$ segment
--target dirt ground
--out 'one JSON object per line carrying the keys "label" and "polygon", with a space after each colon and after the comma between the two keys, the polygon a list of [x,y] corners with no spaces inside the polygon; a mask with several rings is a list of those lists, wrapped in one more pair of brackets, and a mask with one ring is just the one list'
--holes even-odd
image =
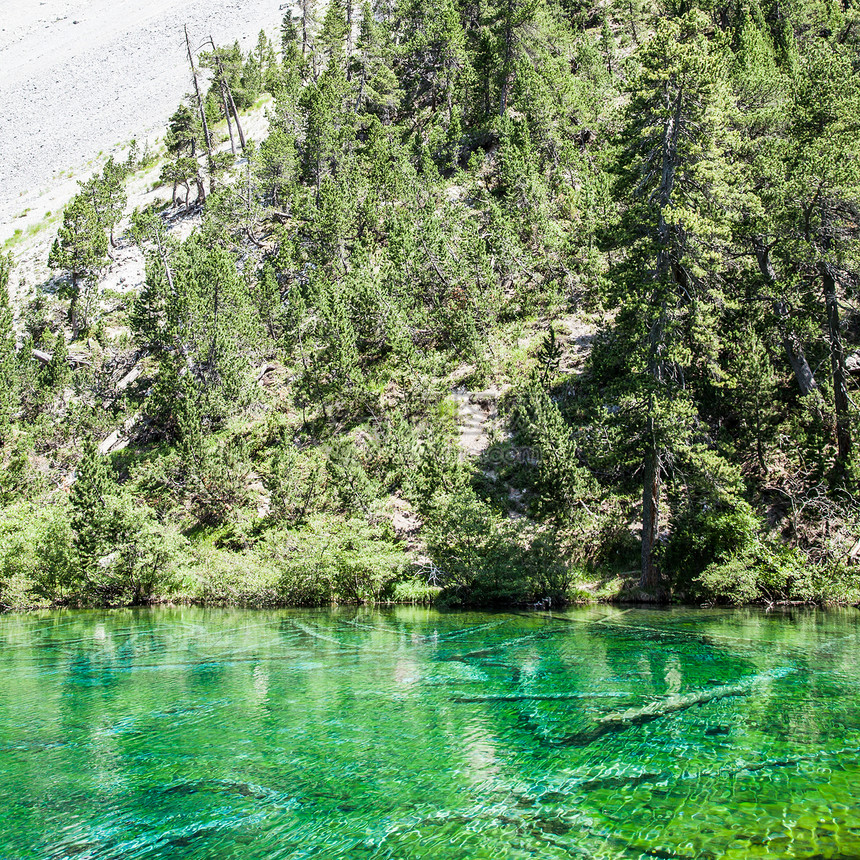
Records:
{"label": "dirt ground", "polygon": [[121,151],[130,139],[146,140],[161,135],[168,117],[190,85],[182,25],[187,24],[195,47],[211,34],[221,44],[238,38],[246,52],[255,42],[260,28],[274,35],[289,4],[271,0],[1,0],[0,5],[0,221],[0,242],[45,216],[46,210],[60,208],[76,191],[77,179],[85,177],[112,152]]}

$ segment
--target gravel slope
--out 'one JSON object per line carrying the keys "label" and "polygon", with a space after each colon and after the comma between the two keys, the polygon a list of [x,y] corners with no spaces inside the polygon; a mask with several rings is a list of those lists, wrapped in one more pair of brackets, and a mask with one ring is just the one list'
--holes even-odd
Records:
{"label": "gravel slope", "polygon": [[[261,27],[274,34],[288,4],[275,0],[0,0],[0,161],[0,225],[7,224],[28,206],[38,206],[40,192],[57,182],[60,171],[84,172],[85,164],[135,137],[140,140],[163,130],[166,120],[184,93],[191,87],[183,34],[184,23],[198,46],[210,33],[220,44],[238,39],[246,51],[252,46]],[[68,197],[75,192],[71,183]]]}

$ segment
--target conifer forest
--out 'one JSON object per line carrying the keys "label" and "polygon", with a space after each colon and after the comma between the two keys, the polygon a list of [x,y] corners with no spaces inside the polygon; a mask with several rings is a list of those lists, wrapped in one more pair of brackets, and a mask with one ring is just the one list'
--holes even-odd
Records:
{"label": "conifer forest", "polygon": [[[303,0],[249,51],[177,32],[188,48],[187,91],[156,145],[132,145],[125,156],[98,160],[52,227],[45,282],[18,289],[15,241],[0,256],[0,607],[7,609],[137,605],[160,602],[259,607],[432,602],[444,607],[542,607],[616,600],[705,604],[858,603],[860,589],[860,8],[851,0],[383,0]],[[139,260],[140,278],[133,284],[111,275],[127,259]],[[128,190],[143,177],[150,193],[142,204]]]}

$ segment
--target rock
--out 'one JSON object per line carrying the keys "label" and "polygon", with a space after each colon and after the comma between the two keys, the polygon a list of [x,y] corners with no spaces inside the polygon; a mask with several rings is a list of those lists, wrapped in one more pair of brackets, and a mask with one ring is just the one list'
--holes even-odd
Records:
{"label": "rock", "polygon": [[121,428],[116,430],[100,443],[98,449],[99,453],[103,455],[109,453],[119,440],[121,433]]}
{"label": "rock", "polygon": [[135,381],[139,378],[143,371],[142,364],[138,363],[116,384],[117,391],[123,391]]}

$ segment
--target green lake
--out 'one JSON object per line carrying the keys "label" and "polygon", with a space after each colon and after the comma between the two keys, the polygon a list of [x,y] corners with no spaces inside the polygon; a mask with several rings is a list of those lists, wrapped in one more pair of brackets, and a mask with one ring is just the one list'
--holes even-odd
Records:
{"label": "green lake", "polygon": [[180,858],[266,860],[277,858],[665,858],[860,858],[860,612],[588,608],[560,613],[444,613],[422,608],[254,611],[180,608],[0,616],[0,859]]}

